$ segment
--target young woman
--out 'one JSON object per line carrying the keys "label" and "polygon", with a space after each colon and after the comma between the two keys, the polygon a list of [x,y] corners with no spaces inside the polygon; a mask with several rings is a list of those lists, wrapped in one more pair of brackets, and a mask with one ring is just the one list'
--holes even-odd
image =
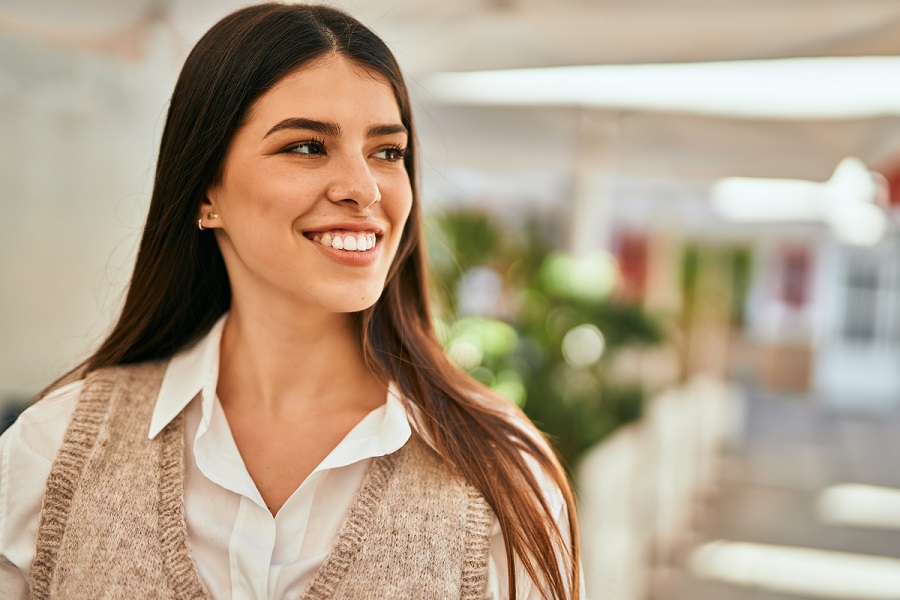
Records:
{"label": "young woman", "polygon": [[351,16],[324,6],[263,4],[235,12],[211,28],[188,57],[174,91],[161,144],[152,201],[122,316],[97,352],[32,408],[0,439],[0,585],[5,597],[64,598],[577,598],[580,586],[575,508],[566,476],[543,438],[520,412],[449,364],[433,332],[426,287],[416,180],[415,135],[406,88],[395,60],[383,42]]}

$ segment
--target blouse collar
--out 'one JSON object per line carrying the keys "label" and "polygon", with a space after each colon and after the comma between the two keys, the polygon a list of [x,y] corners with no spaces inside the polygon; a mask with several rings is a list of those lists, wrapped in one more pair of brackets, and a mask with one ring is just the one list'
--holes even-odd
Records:
{"label": "blouse collar", "polygon": [[227,318],[227,312],[213,326],[206,335],[193,345],[175,355],[169,362],[161,384],[152,418],[148,437],[152,439],[179,414],[198,393],[202,391],[204,397],[214,398],[216,385],[218,379],[219,349],[224,324]]}

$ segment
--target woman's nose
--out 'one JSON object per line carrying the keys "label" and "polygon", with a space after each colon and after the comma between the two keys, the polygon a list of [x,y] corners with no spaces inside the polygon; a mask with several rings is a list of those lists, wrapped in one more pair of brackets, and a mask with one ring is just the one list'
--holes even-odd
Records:
{"label": "woman's nose", "polygon": [[332,202],[345,204],[352,203],[357,205],[357,209],[361,211],[366,210],[381,199],[381,195],[378,183],[363,157],[344,160],[338,167],[333,180],[327,191],[327,198]]}

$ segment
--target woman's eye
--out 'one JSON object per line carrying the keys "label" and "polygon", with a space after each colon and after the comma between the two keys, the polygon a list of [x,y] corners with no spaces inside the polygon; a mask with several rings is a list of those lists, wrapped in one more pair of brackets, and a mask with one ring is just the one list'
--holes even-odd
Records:
{"label": "woman's eye", "polygon": [[316,140],[310,140],[287,148],[287,152],[304,155],[319,155],[324,153],[324,143]]}
{"label": "woman's eye", "polygon": [[405,153],[405,149],[398,147],[389,147],[380,150],[375,153],[376,157],[392,162],[396,162],[402,160]]}

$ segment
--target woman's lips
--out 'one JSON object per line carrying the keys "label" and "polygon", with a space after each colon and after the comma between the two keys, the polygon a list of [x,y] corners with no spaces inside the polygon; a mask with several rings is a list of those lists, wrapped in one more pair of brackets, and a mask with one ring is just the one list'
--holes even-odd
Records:
{"label": "woman's lips", "polygon": [[335,231],[307,233],[306,236],[314,242],[323,246],[347,252],[364,252],[372,250],[377,244],[378,238],[376,232],[357,232]]}
{"label": "woman's lips", "polygon": [[377,259],[381,249],[380,240],[382,236],[372,231],[359,232],[342,230],[308,232],[303,235],[312,242],[323,254],[339,263],[351,266],[365,266],[373,264]]}

